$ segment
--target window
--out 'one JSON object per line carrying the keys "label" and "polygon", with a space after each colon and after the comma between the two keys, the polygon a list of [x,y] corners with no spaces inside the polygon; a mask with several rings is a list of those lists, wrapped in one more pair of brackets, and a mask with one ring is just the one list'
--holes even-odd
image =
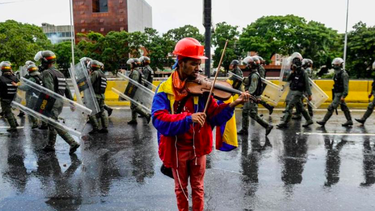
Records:
{"label": "window", "polygon": [[93,0],[92,2],[93,12],[108,12],[108,0]]}

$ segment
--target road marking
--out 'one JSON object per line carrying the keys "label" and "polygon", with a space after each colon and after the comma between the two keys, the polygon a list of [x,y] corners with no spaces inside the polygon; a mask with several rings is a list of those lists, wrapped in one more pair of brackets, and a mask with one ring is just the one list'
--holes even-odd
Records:
{"label": "road marking", "polygon": [[363,133],[316,133],[302,132],[298,132],[295,134],[300,135],[321,135],[323,136],[328,135],[345,136],[375,136],[375,134]]}

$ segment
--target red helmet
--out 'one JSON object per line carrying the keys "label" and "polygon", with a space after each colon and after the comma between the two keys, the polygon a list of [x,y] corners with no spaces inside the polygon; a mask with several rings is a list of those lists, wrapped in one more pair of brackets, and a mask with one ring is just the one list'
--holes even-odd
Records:
{"label": "red helmet", "polygon": [[177,42],[177,43],[173,52],[173,54],[177,55],[177,56],[193,58],[194,59],[206,59],[208,58],[204,56],[204,46],[201,45],[199,41],[193,38],[187,37],[189,38],[184,38]]}

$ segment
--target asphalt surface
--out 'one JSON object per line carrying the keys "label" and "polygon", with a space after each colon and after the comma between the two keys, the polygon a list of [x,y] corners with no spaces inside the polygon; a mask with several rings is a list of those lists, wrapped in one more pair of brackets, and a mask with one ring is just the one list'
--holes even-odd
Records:
{"label": "asphalt surface", "polygon": [[[339,111],[339,116],[333,115],[324,129],[315,124],[306,129],[301,126],[305,120],[292,120],[288,129],[280,130],[275,128],[266,139],[264,129],[252,120],[249,136],[239,136],[239,148],[230,152],[213,151],[208,157],[205,181],[205,210],[286,210],[341,210],[370,210],[375,210],[375,126],[375,119],[372,115],[364,127],[357,123],[351,128],[346,129],[340,125],[345,122],[344,115]],[[0,210],[177,210],[173,180],[163,175],[160,171],[161,162],[157,153],[156,131],[151,124],[147,125],[141,118],[137,126],[129,126],[125,123],[130,120],[130,110],[115,110],[110,119],[110,133],[105,135],[86,136],[79,140],[81,146],[73,156],[68,156],[69,146],[59,137],[57,141],[55,153],[44,153],[40,150],[46,142],[47,132],[39,130],[30,130],[27,121],[17,117],[20,127],[18,134],[10,134],[6,132],[4,119],[0,121]],[[280,121],[281,111],[276,111],[270,118],[266,111],[262,110],[263,117],[275,125]],[[241,111],[236,111],[238,130],[241,129]],[[325,111],[317,111],[314,120],[321,120]],[[352,112],[353,117],[358,118],[364,111]],[[85,132],[91,131],[90,126],[86,126]]]}

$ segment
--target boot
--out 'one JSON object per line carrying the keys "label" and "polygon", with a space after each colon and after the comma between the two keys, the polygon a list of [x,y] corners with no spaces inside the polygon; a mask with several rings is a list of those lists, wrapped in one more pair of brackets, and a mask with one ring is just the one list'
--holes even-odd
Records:
{"label": "boot", "polygon": [[132,120],[128,122],[127,123],[127,124],[132,125],[137,125],[137,121],[136,120]]}
{"label": "boot", "polygon": [[54,152],[55,150],[55,148],[53,146],[47,145],[42,149],[44,152]]}
{"label": "boot", "polygon": [[99,133],[108,133],[108,129],[106,128],[101,128],[103,129],[99,130]]}
{"label": "boot", "polygon": [[297,115],[293,115],[292,119],[297,120],[301,120],[302,118],[303,117],[299,114],[295,114]]}
{"label": "boot", "polygon": [[108,116],[112,116],[111,115],[113,111],[113,109],[106,105],[104,105],[104,109],[107,110]]}
{"label": "boot", "polygon": [[353,124],[353,123],[350,112],[348,108],[344,108],[346,109],[343,109],[343,111],[347,120],[344,124],[341,125],[345,127],[346,127],[354,125]]}
{"label": "boot", "polygon": [[25,113],[22,111],[20,111],[18,115],[18,117],[24,117]]}
{"label": "boot", "polygon": [[269,125],[266,129],[266,136],[268,136],[268,134],[272,131],[273,127],[273,125]]}
{"label": "boot", "polygon": [[274,106],[269,105],[268,103],[262,100],[261,103],[268,111],[269,109],[269,114],[270,116],[273,112]]}
{"label": "boot", "polygon": [[17,132],[17,128],[12,127],[8,129],[7,128],[7,132],[12,132],[10,133]]}
{"label": "boot", "polygon": [[306,123],[301,126],[305,127],[309,127],[308,126],[313,124],[313,122],[310,118],[310,120],[306,122]]}
{"label": "boot", "polygon": [[366,112],[365,113],[361,119],[355,119],[356,121],[362,124],[364,124],[368,117],[372,114],[373,110],[374,109],[367,108]]}
{"label": "boot", "polygon": [[333,108],[331,111],[329,108],[326,114],[323,119],[324,120],[319,121],[316,121],[316,123],[322,126],[323,127],[324,127],[326,123],[330,118],[333,114]]}

